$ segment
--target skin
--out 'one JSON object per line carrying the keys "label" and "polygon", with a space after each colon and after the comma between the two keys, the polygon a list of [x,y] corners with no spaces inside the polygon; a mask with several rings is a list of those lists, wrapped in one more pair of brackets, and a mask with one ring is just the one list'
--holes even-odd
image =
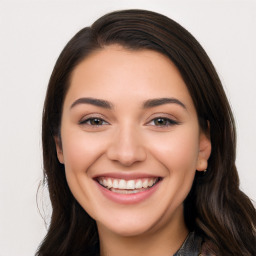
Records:
{"label": "skin", "polygon": [[[89,215],[96,220],[100,239],[101,255],[121,256],[138,255],[172,255],[177,251],[188,234],[183,215],[183,202],[191,188],[196,170],[203,171],[207,168],[207,163],[211,150],[211,144],[209,138],[200,129],[196,112],[193,102],[184,82],[176,67],[168,58],[161,54],[150,50],[131,51],[117,45],[111,45],[95,52],[85,59],[74,69],[71,79],[71,83],[64,102],[61,126],[61,142],[56,138],[57,153],[59,161],[65,165],[66,176],[70,189],[77,200]],[[161,177],[161,181],[152,195],[139,203],[121,204],[106,198],[101,192],[94,177],[108,175],[109,173],[117,175],[140,175]],[[84,97],[102,99],[109,102],[112,108],[108,109],[88,103],[73,103]],[[143,105],[146,101],[161,98],[174,98],[184,105],[173,102],[145,108]]]}

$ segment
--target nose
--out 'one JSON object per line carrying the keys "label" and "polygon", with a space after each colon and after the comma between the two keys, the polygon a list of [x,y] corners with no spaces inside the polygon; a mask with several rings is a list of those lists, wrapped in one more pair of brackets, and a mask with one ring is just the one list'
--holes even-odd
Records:
{"label": "nose", "polygon": [[141,162],[145,160],[147,156],[145,147],[144,147],[141,136],[136,131],[136,130],[129,127],[125,127],[124,129],[117,130],[113,138],[107,151],[107,156],[110,160],[119,162],[121,164],[128,167],[137,162]]}

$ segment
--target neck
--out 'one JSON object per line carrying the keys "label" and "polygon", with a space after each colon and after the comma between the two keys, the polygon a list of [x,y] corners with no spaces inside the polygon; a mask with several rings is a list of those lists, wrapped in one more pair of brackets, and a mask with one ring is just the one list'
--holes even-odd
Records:
{"label": "neck", "polygon": [[164,256],[170,256],[177,252],[188,235],[188,231],[185,225],[183,214],[176,213],[177,216],[172,216],[171,220],[166,224],[166,221],[162,226],[157,225],[142,234],[134,236],[123,236],[112,232],[106,228],[98,224],[99,235],[100,239],[100,255],[103,256],[131,256],[129,255],[138,256],[144,255],[151,256],[159,255]]}

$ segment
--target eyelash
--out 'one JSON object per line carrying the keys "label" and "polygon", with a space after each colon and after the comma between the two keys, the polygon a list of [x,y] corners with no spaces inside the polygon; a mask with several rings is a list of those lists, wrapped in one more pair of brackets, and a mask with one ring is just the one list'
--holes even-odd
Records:
{"label": "eyelash", "polygon": [[[179,122],[175,121],[172,119],[164,117],[157,117],[151,120],[151,121],[146,124],[149,125],[153,125],[159,127],[164,127],[162,128],[172,126],[180,124]],[[158,125],[155,123],[160,121],[165,123],[163,124],[158,124]],[[151,124],[152,123],[154,124]]]}
{"label": "eyelash", "polygon": [[[146,124],[158,127],[167,127],[180,124],[179,123],[179,122],[173,120],[169,118],[163,117],[157,117],[151,120],[151,121]],[[88,118],[79,122],[80,125],[84,125],[95,126],[97,127],[105,125],[109,125],[110,124],[101,118],[93,117],[89,117],[91,118]],[[159,121],[163,123],[161,125],[161,123],[156,124],[156,122],[160,122]],[[96,121],[96,123],[92,123]]]}
{"label": "eyelash", "polygon": [[[91,117],[89,118],[88,118],[79,122],[80,125],[86,125],[99,127],[100,126],[104,125],[108,124],[106,125],[110,124],[101,118],[95,117]],[[102,123],[100,124],[92,124],[93,121],[100,122]]]}

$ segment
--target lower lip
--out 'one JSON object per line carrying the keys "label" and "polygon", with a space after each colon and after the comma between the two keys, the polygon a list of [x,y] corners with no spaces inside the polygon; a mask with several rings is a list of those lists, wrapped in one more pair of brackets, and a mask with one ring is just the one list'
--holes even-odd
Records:
{"label": "lower lip", "polygon": [[120,204],[134,204],[139,203],[149,198],[158,188],[161,182],[161,180],[155,184],[155,185],[148,189],[144,191],[136,193],[128,194],[121,194],[113,192],[100,185],[97,181],[95,181],[99,188],[101,192],[104,196],[112,201],[113,201]]}

